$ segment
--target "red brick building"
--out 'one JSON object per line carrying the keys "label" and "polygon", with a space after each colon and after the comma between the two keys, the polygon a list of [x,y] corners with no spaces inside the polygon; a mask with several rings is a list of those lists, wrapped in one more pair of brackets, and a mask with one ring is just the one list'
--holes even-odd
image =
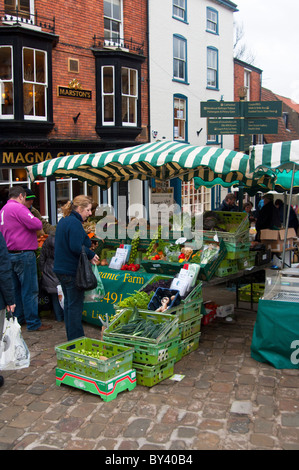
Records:
{"label": "red brick building", "polygon": [[[98,0],[85,2],[36,0],[0,0],[0,81],[1,91],[0,122],[0,190],[5,193],[12,184],[28,183],[24,166],[62,155],[93,152],[130,146],[148,140],[148,85],[147,0]],[[61,203],[79,193],[91,193],[98,202],[105,200],[106,194],[97,194],[97,188],[88,187],[82,182],[75,180],[57,184],[57,194]],[[48,216],[47,198],[49,188],[44,180],[32,187],[37,194],[42,215]],[[117,197],[118,187],[113,193]]]}
{"label": "red brick building", "polygon": [[[262,74],[262,70],[247,63],[235,58],[234,61],[234,101],[240,101],[240,92],[243,92],[243,88],[245,88],[245,99],[248,101],[261,101],[262,97],[261,94]],[[234,139],[234,144],[235,150],[239,150],[239,136],[236,135]],[[251,139],[247,137],[246,142],[245,151],[248,147],[248,144],[251,143]],[[258,137],[253,135],[252,143],[258,143]]]}

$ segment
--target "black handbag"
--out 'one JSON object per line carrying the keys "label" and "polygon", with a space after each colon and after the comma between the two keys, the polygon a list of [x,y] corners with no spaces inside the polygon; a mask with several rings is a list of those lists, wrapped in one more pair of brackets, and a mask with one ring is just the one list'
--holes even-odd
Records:
{"label": "black handbag", "polygon": [[97,287],[97,279],[93,272],[91,264],[88,258],[83,246],[80,256],[77,270],[76,275],[76,279],[75,283],[77,288],[80,290],[86,291],[94,289]]}

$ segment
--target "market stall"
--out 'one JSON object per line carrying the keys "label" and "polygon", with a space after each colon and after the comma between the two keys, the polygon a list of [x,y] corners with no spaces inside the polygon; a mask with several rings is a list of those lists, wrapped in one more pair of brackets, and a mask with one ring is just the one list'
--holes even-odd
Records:
{"label": "market stall", "polygon": [[[125,347],[133,346],[134,351],[131,366],[137,373],[136,382],[150,387],[172,375],[174,364],[184,356],[198,347],[199,343],[201,319],[204,312],[202,297],[202,281],[209,281],[214,277],[225,279],[230,274],[232,269],[242,270],[249,261],[247,268],[254,268],[256,261],[256,253],[250,253],[249,229],[247,215],[242,213],[219,213],[206,214],[202,231],[202,245],[194,249],[182,242],[176,243],[175,239],[166,243],[162,236],[149,240],[150,250],[148,246],[145,254],[141,251],[140,271],[134,273],[133,279],[150,277],[139,289],[132,290],[127,297],[134,302],[130,305],[121,304],[127,299],[113,296],[115,317],[110,315],[108,325],[104,333],[104,342],[115,344],[120,343]],[[295,165],[291,157],[275,165],[252,151],[252,156],[223,149],[214,149],[210,147],[196,147],[175,142],[160,142],[152,144],[144,144],[136,147],[87,155],[63,157],[27,168],[32,181],[38,176],[63,175],[75,176],[81,179],[106,188],[116,181],[154,178],[160,182],[177,177],[187,181],[196,177],[210,185],[216,180],[226,185],[237,181],[244,187],[254,189],[259,187],[273,189],[277,176],[271,165],[277,168],[285,168],[290,161]],[[126,241],[113,248],[107,269],[100,268],[102,273],[112,276],[121,276],[125,279],[129,270],[127,263]],[[144,291],[144,287],[155,283],[157,274],[163,281],[169,281],[167,287],[155,287],[150,294]],[[145,303],[142,309],[136,300],[135,295]],[[106,289],[113,293],[109,285]]]}

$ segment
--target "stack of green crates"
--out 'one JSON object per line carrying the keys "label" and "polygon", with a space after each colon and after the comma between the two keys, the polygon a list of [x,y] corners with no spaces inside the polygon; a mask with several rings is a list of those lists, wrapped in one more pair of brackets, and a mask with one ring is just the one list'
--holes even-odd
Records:
{"label": "stack of green crates", "polygon": [[122,324],[127,324],[134,313],[134,309],[128,308],[120,311],[111,323],[108,328],[104,330],[104,339],[111,342],[134,348],[133,359],[133,367],[136,373],[137,384],[151,387],[174,374],[174,366],[178,352],[180,340],[178,324],[178,318],[173,315],[144,310],[138,310],[138,315],[143,319],[152,321],[164,325],[161,334],[155,339],[151,338],[118,333],[116,328]]}
{"label": "stack of green crates", "polygon": [[136,385],[136,373],[133,369],[133,348],[94,339],[84,337],[55,346],[55,350],[57,355],[56,381],[56,385],[66,384],[98,395],[105,401],[109,401],[115,398],[119,392],[126,390],[132,390]]}
{"label": "stack of green crates", "polygon": [[[198,348],[199,346],[199,342],[202,316],[201,311],[203,302],[202,291],[202,283],[200,280],[187,295],[185,298],[181,299],[180,304],[167,310],[167,314],[172,314],[178,319],[179,333],[179,341],[178,352],[174,362],[178,362],[182,357]],[[171,277],[165,276],[154,276],[146,285],[154,282],[160,279],[168,279]]]}

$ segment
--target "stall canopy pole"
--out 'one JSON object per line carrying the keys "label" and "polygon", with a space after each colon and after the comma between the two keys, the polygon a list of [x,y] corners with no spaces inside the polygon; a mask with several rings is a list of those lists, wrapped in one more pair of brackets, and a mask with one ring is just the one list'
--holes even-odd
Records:
{"label": "stall canopy pole", "polygon": [[284,268],[285,264],[285,258],[286,244],[288,228],[289,224],[289,220],[291,204],[293,189],[294,182],[295,168],[295,164],[294,162],[293,166],[291,184],[289,198],[288,210],[287,213],[285,229],[284,241],[283,250],[282,264],[282,268]]}

